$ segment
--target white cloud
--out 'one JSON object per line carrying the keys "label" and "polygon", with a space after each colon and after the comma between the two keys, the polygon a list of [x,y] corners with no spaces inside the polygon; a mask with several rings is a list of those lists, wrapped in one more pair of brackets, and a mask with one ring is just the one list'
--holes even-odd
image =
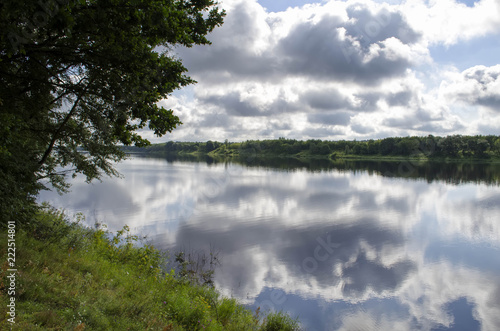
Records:
{"label": "white cloud", "polygon": [[500,112],[500,65],[489,67],[477,66],[467,69],[460,73],[456,73],[451,77],[451,81],[444,81],[441,86],[444,96],[450,100],[461,101],[473,105],[478,105],[486,107],[494,111]]}
{"label": "white cloud", "polygon": [[483,0],[475,2],[474,7],[469,7],[455,0],[433,0],[429,1],[415,0],[407,0],[401,7],[408,21],[413,28],[421,32],[425,40],[431,44],[438,43],[442,43],[448,45],[493,33],[500,33],[500,3],[496,0]]}
{"label": "white cloud", "polygon": [[415,0],[387,3],[369,0],[359,1],[328,1],[291,8],[281,12],[266,12],[257,1],[230,0],[222,2],[228,13],[223,26],[215,30],[209,37],[214,44],[177,50],[189,72],[199,83],[189,89],[188,97],[175,99],[171,106],[185,124],[161,140],[234,140],[277,138],[281,136],[302,139],[316,138],[333,139],[374,138],[395,135],[441,135],[462,133],[471,134],[494,131],[500,124],[497,119],[492,121],[482,109],[477,117],[477,106],[496,108],[498,84],[493,75],[498,70],[494,67],[486,68],[483,77],[488,74],[492,81],[485,82],[471,78],[472,69],[460,74],[452,66],[442,67],[433,62],[429,48],[433,44],[452,44],[493,33],[498,30],[500,15],[496,14],[500,5],[496,1],[482,0],[471,7],[449,0],[427,2]]}

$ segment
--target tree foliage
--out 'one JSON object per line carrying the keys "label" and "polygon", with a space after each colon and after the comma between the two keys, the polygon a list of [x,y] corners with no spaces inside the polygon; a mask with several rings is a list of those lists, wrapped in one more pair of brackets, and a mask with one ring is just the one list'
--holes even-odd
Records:
{"label": "tree foliage", "polygon": [[466,158],[484,159],[500,155],[500,138],[494,135],[482,136],[471,136],[455,135],[442,137],[430,136],[398,137],[390,137],[376,140],[358,141],[341,140],[337,141],[330,141],[313,139],[305,141],[281,138],[272,140],[250,140],[239,143],[226,143],[211,141],[205,143],[197,142],[176,142],[170,141],[165,144],[154,145],[142,150],[144,152],[156,153],[160,152],[171,153],[207,153],[224,154],[228,151],[239,154],[249,154],[275,156],[347,156],[372,156],[405,157],[450,158],[468,159]]}
{"label": "tree foliage", "polygon": [[206,35],[222,23],[224,14],[213,0],[29,0],[20,2],[16,0],[3,0],[0,4],[0,130],[0,196],[2,211],[9,209],[13,218],[19,209],[6,208],[16,201],[31,200],[42,187],[41,180],[46,179],[59,189],[65,189],[64,173],[58,170],[62,167],[73,173],[83,173],[89,181],[104,174],[116,174],[111,162],[123,159],[124,155],[118,144],[144,146],[150,143],[136,131],[147,127],[160,137],[182,123],[171,111],[158,106],[157,102],[179,88],[195,82],[185,74],[186,69],[172,51],[175,45],[190,47],[195,44],[210,44]]}

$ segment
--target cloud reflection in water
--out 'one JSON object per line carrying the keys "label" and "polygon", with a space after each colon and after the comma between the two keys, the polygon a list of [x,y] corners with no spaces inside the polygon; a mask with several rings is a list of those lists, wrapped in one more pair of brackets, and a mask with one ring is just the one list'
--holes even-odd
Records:
{"label": "cloud reflection in water", "polygon": [[135,158],[118,165],[126,179],[112,179],[90,186],[77,179],[70,194],[61,197],[50,193],[42,195],[41,200],[48,200],[71,211],[81,211],[106,223],[111,230],[116,230],[127,224],[139,232],[148,235],[158,247],[170,249],[177,246],[207,249],[211,244],[222,252],[222,266],[216,273],[215,285],[225,294],[235,296],[251,307],[284,309],[300,316],[308,329],[327,330],[433,330],[460,329],[460,323],[470,329],[495,330],[500,328],[500,198],[500,187],[477,182],[457,185],[441,181],[383,177],[372,172],[330,170],[311,172],[304,169],[274,170],[261,167],[250,168],[234,164],[168,163],[163,160]]}

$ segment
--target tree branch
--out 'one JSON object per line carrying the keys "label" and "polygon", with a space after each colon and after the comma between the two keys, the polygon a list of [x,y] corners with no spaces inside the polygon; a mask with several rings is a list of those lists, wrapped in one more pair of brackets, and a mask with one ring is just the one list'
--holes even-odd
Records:
{"label": "tree branch", "polygon": [[38,161],[39,166],[42,166],[46,161],[52,151],[56,141],[60,138],[60,134],[65,126],[76,110],[79,103],[85,94],[90,84],[90,82],[78,96],[73,105],[71,109],[66,115],[59,127],[53,135],[48,147],[44,153],[44,154],[39,162]]}
{"label": "tree branch", "polygon": [[77,168],[73,168],[71,169],[65,170],[58,172],[49,173],[45,175],[43,175],[37,176],[37,181],[43,179],[61,175],[61,176],[65,176],[69,173],[71,173],[77,170]]}

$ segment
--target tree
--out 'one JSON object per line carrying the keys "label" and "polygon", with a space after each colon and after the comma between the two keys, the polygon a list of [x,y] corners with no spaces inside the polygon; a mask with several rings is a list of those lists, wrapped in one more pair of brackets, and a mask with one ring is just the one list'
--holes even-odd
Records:
{"label": "tree", "polygon": [[382,140],[381,139],[379,147],[380,149],[380,153],[383,155],[388,155],[395,152],[396,146],[397,143],[395,138],[390,137]]}
{"label": "tree", "polygon": [[327,155],[331,153],[330,147],[327,143],[323,142],[320,140],[311,140],[309,146],[310,153],[313,155]]}
{"label": "tree", "polygon": [[397,144],[398,153],[396,154],[401,155],[408,156],[417,151],[418,151],[419,146],[419,142],[417,139],[409,137],[405,137],[407,138],[402,138]]}
{"label": "tree", "polygon": [[216,147],[215,147],[213,142],[210,140],[205,143],[205,149],[207,153],[212,151],[216,149]]}
{"label": "tree", "polygon": [[375,141],[372,139],[368,141],[368,149],[367,153],[371,155],[377,154],[379,151],[379,147],[380,143],[379,141]]}
{"label": "tree", "polygon": [[499,156],[500,154],[500,138],[499,138],[495,140],[494,145],[494,149]]}
{"label": "tree", "polygon": [[488,156],[487,152],[490,148],[490,145],[486,139],[478,139],[475,148],[474,152],[477,157],[479,157],[483,158]]}
{"label": "tree", "polygon": [[[27,0],[20,2],[16,0],[3,0],[0,6],[0,118],[2,124],[0,140],[0,198],[3,213],[13,201],[31,201],[42,187],[41,180],[46,179],[58,189],[65,189],[64,173],[56,170],[65,166],[69,173],[83,173],[89,181],[99,177],[104,173],[110,175],[117,174],[111,163],[125,157],[118,144],[142,146],[150,144],[136,131],[147,127],[160,137],[182,123],[173,112],[158,106],[157,102],[179,88],[196,82],[184,74],[187,70],[172,51],[175,44],[189,47],[195,44],[209,44],[206,35],[222,23],[225,13],[218,8],[213,0]],[[10,217],[16,217],[18,210],[10,209]],[[10,196],[12,191],[18,192],[15,197]]]}
{"label": "tree", "polygon": [[443,156],[447,156],[456,157],[461,150],[463,149],[462,146],[461,139],[462,138],[457,135],[453,135],[455,136],[448,136],[443,138],[438,141],[437,147],[438,147],[440,152]]}

